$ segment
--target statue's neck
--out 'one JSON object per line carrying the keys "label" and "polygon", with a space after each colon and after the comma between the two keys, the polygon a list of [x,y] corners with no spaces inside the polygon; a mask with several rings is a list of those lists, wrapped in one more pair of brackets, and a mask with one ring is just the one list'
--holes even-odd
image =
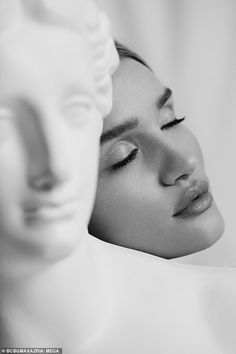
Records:
{"label": "statue's neck", "polygon": [[66,352],[70,353],[70,347],[75,349],[78,344],[85,343],[90,337],[99,328],[106,305],[103,300],[105,290],[101,284],[92,253],[89,246],[89,242],[85,241],[74,254],[63,260],[54,264],[48,265],[27,277],[23,277],[17,281],[11,281],[7,282],[6,279],[1,281],[0,300],[1,298],[0,309],[2,336],[2,341],[7,341],[1,344],[9,346],[53,346],[58,345],[69,346]]}

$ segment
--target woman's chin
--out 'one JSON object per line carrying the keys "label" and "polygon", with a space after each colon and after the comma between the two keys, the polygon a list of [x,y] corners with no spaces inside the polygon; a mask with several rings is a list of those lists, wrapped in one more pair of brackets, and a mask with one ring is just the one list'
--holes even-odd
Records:
{"label": "woman's chin", "polygon": [[223,234],[225,229],[225,225],[223,217],[218,208],[215,202],[213,202],[212,208],[211,213],[212,211],[211,217],[209,217],[209,221],[207,224],[207,239],[209,243],[209,246],[205,248],[207,248],[211,246],[217,241],[220,239]]}
{"label": "woman's chin", "polygon": [[215,244],[222,236],[224,232],[225,226],[223,217],[219,210],[214,202],[205,220],[199,220],[198,228],[195,230],[194,237],[197,241],[193,248],[179,256],[185,256],[193,254],[204,250],[209,248]]}
{"label": "woman's chin", "polygon": [[220,239],[224,232],[225,227],[224,220],[215,203],[213,202],[211,208],[204,213],[196,217],[192,218],[188,221],[185,219],[182,220],[184,224],[184,228],[178,230],[180,236],[178,240],[172,248],[163,252],[156,252],[156,256],[157,255],[164,258],[169,259],[177,258],[187,256],[207,249],[212,246]]}

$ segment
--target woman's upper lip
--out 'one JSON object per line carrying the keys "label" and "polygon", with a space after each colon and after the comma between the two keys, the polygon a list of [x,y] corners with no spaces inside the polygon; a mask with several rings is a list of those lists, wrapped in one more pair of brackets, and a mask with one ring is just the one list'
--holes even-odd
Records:
{"label": "woman's upper lip", "polygon": [[174,213],[173,216],[177,216],[186,208],[187,208],[190,203],[195,199],[201,195],[208,192],[209,188],[209,182],[206,180],[197,180],[189,187],[184,191],[178,203]]}

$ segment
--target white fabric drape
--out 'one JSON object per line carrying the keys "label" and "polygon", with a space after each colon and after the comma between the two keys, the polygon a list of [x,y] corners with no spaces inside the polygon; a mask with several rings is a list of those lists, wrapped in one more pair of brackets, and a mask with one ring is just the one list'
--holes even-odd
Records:
{"label": "white fabric drape", "polygon": [[230,265],[236,265],[236,240],[235,236],[236,226],[236,160],[235,156],[236,146],[236,0],[97,0],[100,7],[107,13],[111,20],[114,37],[130,46],[145,58],[162,81],[174,90],[175,103],[177,113],[186,115],[189,127],[196,135],[202,147],[213,192],[218,205],[223,213],[226,224],[226,230],[224,236],[215,246],[203,252],[180,259],[181,262],[205,264]]}

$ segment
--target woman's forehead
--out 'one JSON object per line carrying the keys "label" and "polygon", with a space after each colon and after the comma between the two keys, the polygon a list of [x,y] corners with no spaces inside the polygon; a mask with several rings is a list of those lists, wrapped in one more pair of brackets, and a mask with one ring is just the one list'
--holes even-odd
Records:
{"label": "woman's forehead", "polygon": [[152,71],[140,63],[132,59],[121,60],[120,65],[113,77],[113,107],[111,112],[106,118],[104,122],[104,129],[108,128],[113,125],[118,123],[125,119],[129,119],[136,115],[142,114],[148,110],[154,108],[156,103],[157,98],[161,95],[165,88],[164,86],[153,73]]}
{"label": "woman's forehead", "polygon": [[[114,90],[123,92],[125,90],[130,90],[135,92],[135,90],[144,90],[153,88],[163,90],[163,85],[160,81],[151,70],[139,62],[133,59],[128,59],[126,58],[121,60],[118,68],[113,77],[113,82]],[[135,84],[139,83],[139,85]]]}

